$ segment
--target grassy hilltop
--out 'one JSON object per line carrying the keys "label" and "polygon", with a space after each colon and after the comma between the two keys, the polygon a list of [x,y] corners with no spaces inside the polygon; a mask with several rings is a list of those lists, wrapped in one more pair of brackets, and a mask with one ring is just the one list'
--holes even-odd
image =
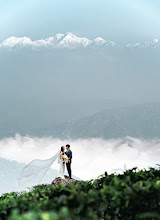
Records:
{"label": "grassy hilltop", "polygon": [[160,169],[149,168],[151,170],[144,170],[136,171],[136,169],[126,171],[124,174],[118,175],[113,174],[109,175],[106,173],[95,180],[87,181],[74,182],[67,185],[59,185],[55,188],[51,185],[41,185],[34,187],[31,192],[20,194],[16,193],[4,194],[0,199],[0,219],[5,220],[5,219],[14,220],[99,220],[105,219],[108,220],[121,220],[144,219],[160,219]]}

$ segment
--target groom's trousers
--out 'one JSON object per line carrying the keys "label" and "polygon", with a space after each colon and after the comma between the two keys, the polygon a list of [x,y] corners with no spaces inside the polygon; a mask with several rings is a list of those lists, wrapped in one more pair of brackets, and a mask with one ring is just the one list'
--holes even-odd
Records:
{"label": "groom's trousers", "polygon": [[70,178],[71,178],[71,163],[66,163],[68,173]]}

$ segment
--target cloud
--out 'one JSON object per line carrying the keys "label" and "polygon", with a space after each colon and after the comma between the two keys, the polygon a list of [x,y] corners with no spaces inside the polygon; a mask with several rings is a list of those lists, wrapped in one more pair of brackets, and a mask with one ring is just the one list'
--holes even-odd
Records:
{"label": "cloud", "polygon": [[[97,176],[102,174],[106,171],[109,173],[116,171],[120,172],[126,166],[128,169],[137,166],[140,168],[145,168],[157,166],[155,165],[159,163],[160,151],[160,140],[143,140],[129,137],[121,139],[122,138],[116,139],[105,140],[101,139],[88,139],[70,140],[66,140],[54,139],[50,137],[40,138],[34,137],[23,137],[19,135],[14,136],[16,137],[7,138],[0,141],[0,145],[1,157],[8,159],[27,163],[34,159],[46,159],[52,157],[60,148],[62,146],[70,143],[73,154],[73,162],[72,166],[73,170],[73,174],[83,179],[87,179],[96,178]],[[55,163],[52,168],[59,169],[59,164]]]}

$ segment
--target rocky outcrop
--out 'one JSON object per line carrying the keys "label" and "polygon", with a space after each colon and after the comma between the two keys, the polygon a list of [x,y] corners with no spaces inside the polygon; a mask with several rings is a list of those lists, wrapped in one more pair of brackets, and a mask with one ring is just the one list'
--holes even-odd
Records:
{"label": "rocky outcrop", "polygon": [[60,184],[62,184],[66,185],[70,183],[70,182],[74,182],[78,181],[74,179],[70,179],[66,176],[65,175],[65,179],[63,179],[60,177],[55,178],[52,182],[53,183],[51,183],[53,187],[55,187]]}

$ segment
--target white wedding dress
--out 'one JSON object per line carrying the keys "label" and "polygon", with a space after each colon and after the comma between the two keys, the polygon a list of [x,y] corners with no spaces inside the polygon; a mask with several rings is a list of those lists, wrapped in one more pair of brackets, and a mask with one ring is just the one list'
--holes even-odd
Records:
{"label": "white wedding dress", "polygon": [[[60,165],[59,178],[60,176],[63,180],[65,177],[64,176],[65,168],[65,164],[66,164],[61,158],[60,161]],[[59,157],[60,157],[60,156],[59,155]]]}
{"label": "white wedding dress", "polygon": [[62,178],[64,178],[65,165],[66,164],[62,162],[64,161],[60,159],[60,151],[58,151],[54,156],[50,158],[45,160],[41,160],[37,159],[32,161],[27,165],[26,165],[22,171],[18,180],[20,186],[30,187],[36,185],[38,185],[41,181],[44,176],[50,168],[54,162],[58,159],[58,163],[60,164],[60,171],[59,173]]}

